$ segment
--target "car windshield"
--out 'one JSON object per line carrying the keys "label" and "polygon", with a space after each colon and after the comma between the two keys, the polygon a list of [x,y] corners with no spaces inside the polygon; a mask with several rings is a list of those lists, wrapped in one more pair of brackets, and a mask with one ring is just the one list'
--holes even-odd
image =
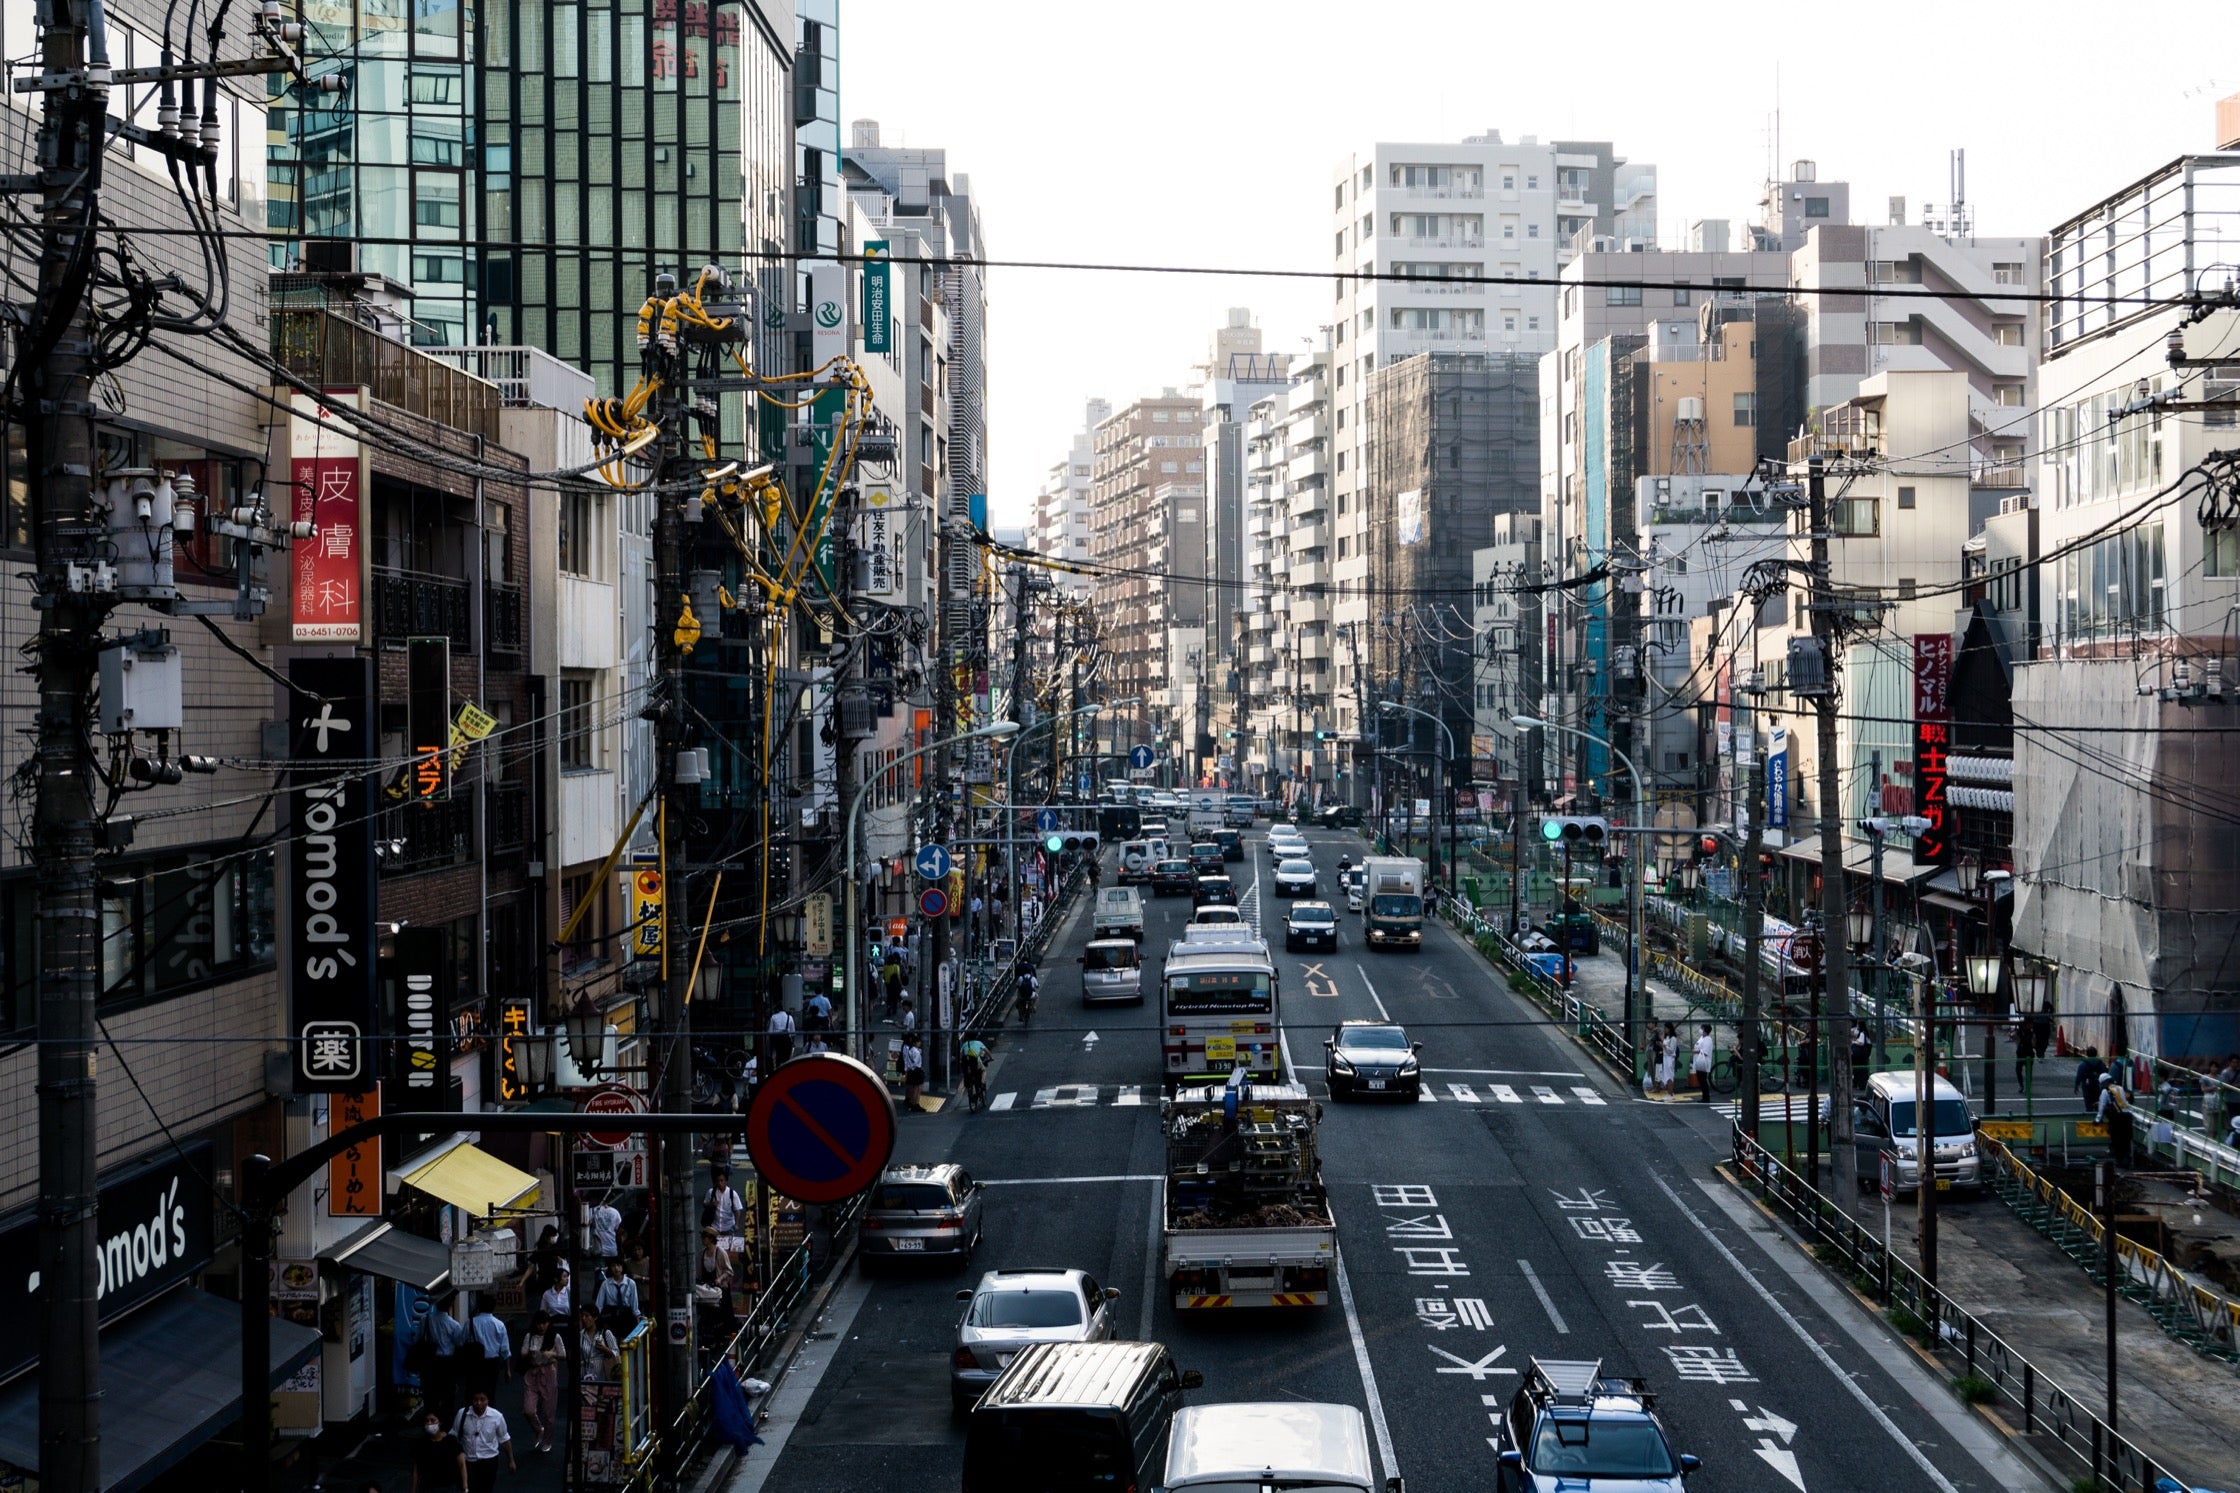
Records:
{"label": "car windshield", "polygon": [[951,1205],[947,1189],[937,1184],[884,1183],[876,1188],[870,1206],[873,1211],[927,1211],[945,1209]]}
{"label": "car windshield", "polygon": [[1302,924],[1328,924],[1335,920],[1332,910],[1326,906],[1316,905],[1295,907],[1291,915],[1292,921]]}
{"label": "car windshield", "polygon": [[1408,895],[1389,894],[1373,897],[1370,910],[1378,916],[1395,917],[1420,915],[1422,907],[1420,898]]}
{"label": "car windshield", "polygon": [[1194,842],[1190,848],[1192,856],[1203,857],[1218,856],[1220,847],[1214,842]]}
{"label": "car windshield", "polygon": [[1004,1289],[983,1292],[974,1299],[968,1317],[969,1325],[980,1328],[1013,1329],[1045,1329],[1078,1326],[1085,1321],[1081,1301],[1073,1291],[1057,1289],[1027,1290]]}
{"label": "car windshield", "polygon": [[1348,1028],[1341,1034],[1341,1046],[1358,1049],[1405,1050],[1409,1045],[1403,1029],[1395,1027]]}
{"label": "car windshield", "polygon": [[1194,922],[1200,925],[1241,923],[1241,915],[1236,908],[1221,903],[1200,909],[1194,916]]}
{"label": "car windshield", "polygon": [[1093,970],[1134,969],[1138,964],[1137,951],[1132,943],[1121,945],[1092,945],[1087,948],[1084,956],[1087,968]]}
{"label": "car windshield", "polygon": [[1180,860],[1166,860],[1158,863],[1156,870],[1160,873],[1170,875],[1182,875],[1187,873],[1190,868],[1188,862]]}
{"label": "car windshield", "polygon": [[1615,1478],[1672,1477],[1679,1468],[1659,1428],[1647,1421],[1593,1421],[1569,1417],[1551,1417],[1542,1421],[1535,1435],[1530,1464],[1535,1472],[1556,1474],[1565,1479],[1602,1477]]}
{"label": "car windshield", "polygon": [[[1966,1135],[1972,1132],[1972,1120],[1965,1100],[1956,1097],[1932,1100],[1933,1132],[1938,1138]],[[1893,1137],[1912,1137],[1915,1133],[1915,1103],[1911,1100],[1893,1103],[1890,1108]]]}

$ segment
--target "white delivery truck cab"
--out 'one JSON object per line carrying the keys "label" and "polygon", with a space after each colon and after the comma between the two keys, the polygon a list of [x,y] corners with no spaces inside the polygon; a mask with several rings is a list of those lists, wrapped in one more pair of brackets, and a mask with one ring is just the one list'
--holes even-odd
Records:
{"label": "white delivery truck cab", "polygon": [[1134,886],[1099,887],[1095,897],[1091,937],[1095,939],[1130,938],[1140,941],[1144,935],[1144,912],[1142,891]]}
{"label": "white delivery truck cab", "polygon": [[1405,1493],[1402,1479],[1394,1477],[1381,1486],[1376,1482],[1362,1413],[1353,1406],[1305,1402],[1271,1402],[1187,1406],[1175,1411],[1171,1425],[1165,1478],[1156,1493],[1189,1493],[1193,1489],[1312,1488],[1318,1493]]}

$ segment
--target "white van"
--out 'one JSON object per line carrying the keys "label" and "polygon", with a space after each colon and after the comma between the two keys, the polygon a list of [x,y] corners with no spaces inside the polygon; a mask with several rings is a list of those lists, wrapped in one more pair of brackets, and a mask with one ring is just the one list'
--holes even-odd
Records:
{"label": "white van", "polygon": [[1083,968],[1083,1004],[1117,1001],[1141,1003],[1143,999],[1141,954],[1137,942],[1128,938],[1097,938],[1089,942],[1079,960]]}
{"label": "white van", "polygon": [[[1919,1186],[1915,1121],[1917,1090],[1915,1075],[1907,1070],[1873,1073],[1855,1100],[1854,1141],[1861,1187],[1877,1185],[1883,1151],[1895,1152],[1895,1190],[1910,1193]],[[1939,1190],[1980,1187],[1982,1180],[1981,1164],[1976,1143],[1976,1119],[1966,1098],[1946,1078],[1930,1076],[1935,1178]]]}
{"label": "white van", "polygon": [[1311,1488],[1318,1493],[1405,1493],[1402,1479],[1394,1477],[1379,1488],[1373,1471],[1363,1414],[1352,1406],[1305,1402],[1274,1402],[1189,1406],[1176,1410],[1171,1424],[1165,1476],[1156,1493],[1183,1493],[1190,1489]]}
{"label": "white van", "polygon": [[1140,941],[1144,935],[1144,912],[1142,891],[1133,886],[1101,887],[1096,894],[1091,935],[1092,939],[1128,938]]}

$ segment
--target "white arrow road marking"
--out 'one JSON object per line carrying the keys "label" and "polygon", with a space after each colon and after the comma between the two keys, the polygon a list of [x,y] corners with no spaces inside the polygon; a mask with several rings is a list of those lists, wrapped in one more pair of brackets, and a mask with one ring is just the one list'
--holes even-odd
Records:
{"label": "white arrow road marking", "polygon": [[1094,1047],[1100,1039],[1097,1033],[1092,1030],[1083,1035],[1083,1045],[1085,1053],[1092,1051]]}
{"label": "white arrow road marking", "polygon": [[1776,1445],[1771,1437],[1761,1438],[1756,1454],[1802,1493],[1806,1493],[1806,1487],[1794,1452]]}
{"label": "white arrow road marking", "polygon": [[[1743,1423],[1749,1430],[1776,1434],[1784,1446],[1790,1443],[1798,1427],[1774,1412],[1761,1406],[1756,1417],[1746,1417]],[[1748,1411],[1747,1403],[1740,1401],[1733,1401],[1735,1408]]]}
{"label": "white arrow road marking", "polygon": [[1448,1360],[1455,1367],[1440,1367],[1434,1371],[1441,1374],[1467,1374],[1476,1382],[1481,1382],[1493,1375],[1514,1375],[1519,1372],[1513,1368],[1495,1367],[1496,1362],[1506,1354],[1505,1346],[1496,1347],[1488,1354],[1474,1362],[1460,1357],[1431,1344],[1424,1345],[1436,1355]]}

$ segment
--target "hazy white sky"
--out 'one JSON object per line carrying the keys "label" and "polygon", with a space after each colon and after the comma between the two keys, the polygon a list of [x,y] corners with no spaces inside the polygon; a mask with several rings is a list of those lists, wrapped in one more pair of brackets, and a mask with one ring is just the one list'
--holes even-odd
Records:
{"label": "hazy white sky", "polygon": [[[2123,12],[2070,0],[1817,7],[1763,3],[1655,4],[1342,3],[1338,0],[1139,0],[1129,5],[1056,0],[841,0],[842,117],[880,119],[887,144],[946,147],[950,171],[970,174],[991,258],[1320,269],[1330,265],[1329,183],[1338,157],[1379,140],[1449,140],[1491,128],[1510,138],[1610,139],[1622,155],[1658,166],[1660,237],[1669,248],[1694,218],[1751,219],[1769,159],[1778,67],[1781,157],[1815,159],[1822,180],[1850,180],[1855,218],[1880,223],[1891,194],[1918,204],[1946,200],[1948,152],[1967,150],[1967,191],[1983,234],[2037,234],[2181,153],[2211,149],[2215,98],[2240,91],[2240,27],[2229,4],[2184,0]],[[990,500],[997,524],[1022,522],[1039,478],[1063,453],[1085,397],[1129,398],[1186,382],[1227,306],[1251,306],[1272,350],[1303,349],[1331,303],[1328,283],[996,269],[990,277]]]}

